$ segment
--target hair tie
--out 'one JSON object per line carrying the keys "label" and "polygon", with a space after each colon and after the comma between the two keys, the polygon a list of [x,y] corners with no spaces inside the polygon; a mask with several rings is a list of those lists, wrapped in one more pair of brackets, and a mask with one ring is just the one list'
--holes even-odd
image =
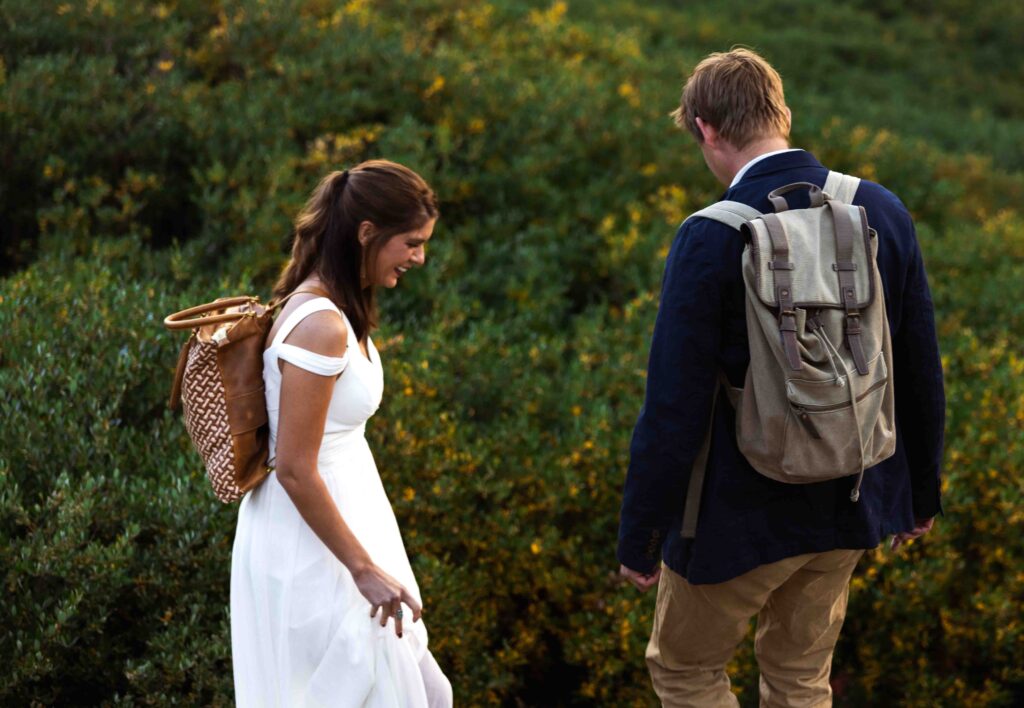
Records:
{"label": "hair tie", "polygon": [[346,186],[350,174],[348,168],[341,173],[341,174],[336,183],[337,192],[339,196],[343,193]]}

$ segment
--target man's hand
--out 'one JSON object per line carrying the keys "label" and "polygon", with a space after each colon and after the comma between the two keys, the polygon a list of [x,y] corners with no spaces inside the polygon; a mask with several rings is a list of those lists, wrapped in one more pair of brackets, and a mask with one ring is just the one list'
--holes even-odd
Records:
{"label": "man's hand", "polygon": [[927,519],[919,519],[915,520],[915,526],[912,531],[895,534],[891,542],[891,549],[895,550],[901,545],[911,540],[918,538],[931,530],[934,522],[934,517]]}
{"label": "man's hand", "polygon": [[660,564],[651,574],[643,574],[628,568],[624,565],[620,565],[620,575],[627,579],[631,583],[641,592],[645,592],[658,583],[661,573],[661,568]]}

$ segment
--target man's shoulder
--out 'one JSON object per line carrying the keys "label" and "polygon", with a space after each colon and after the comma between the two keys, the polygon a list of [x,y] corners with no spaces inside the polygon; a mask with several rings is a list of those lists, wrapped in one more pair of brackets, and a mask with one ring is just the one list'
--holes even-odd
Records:
{"label": "man's shoulder", "polygon": [[885,187],[875,182],[862,178],[860,185],[855,196],[854,202],[866,208],[873,206],[890,212],[894,215],[909,218],[909,212],[907,208],[897,195]]}
{"label": "man's shoulder", "polygon": [[689,243],[693,245],[706,243],[710,245],[716,245],[723,247],[737,239],[742,244],[742,237],[738,230],[713,218],[701,215],[695,213],[682,222],[677,231],[675,240],[678,244]]}
{"label": "man's shoulder", "polygon": [[667,257],[668,267],[674,270],[681,268],[689,271],[695,268],[702,269],[714,263],[714,269],[738,262],[745,242],[740,232],[728,225],[704,216],[691,216],[684,221],[678,229]]}
{"label": "man's shoulder", "polygon": [[864,207],[869,225],[877,232],[882,242],[889,244],[905,257],[916,247],[916,232],[911,214],[899,197],[884,186],[863,178],[853,200],[856,205]]}

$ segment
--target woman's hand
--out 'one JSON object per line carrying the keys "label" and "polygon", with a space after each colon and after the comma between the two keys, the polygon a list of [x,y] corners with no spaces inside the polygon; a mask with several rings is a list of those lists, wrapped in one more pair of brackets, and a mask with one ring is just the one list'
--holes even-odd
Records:
{"label": "woman's hand", "polygon": [[372,563],[370,563],[352,575],[360,592],[371,604],[370,617],[375,617],[381,611],[380,624],[385,627],[389,615],[394,617],[397,637],[402,637],[403,603],[413,611],[413,621],[419,621],[422,611],[421,606],[403,585]]}

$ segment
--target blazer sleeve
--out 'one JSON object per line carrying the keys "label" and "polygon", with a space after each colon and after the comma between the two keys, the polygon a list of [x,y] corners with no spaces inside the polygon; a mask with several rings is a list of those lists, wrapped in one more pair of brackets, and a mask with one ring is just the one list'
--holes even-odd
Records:
{"label": "blazer sleeve", "polygon": [[904,212],[906,221],[905,229],[910,233],[912,242],[903,287],[899,330],[894,334],[893,345],[895,408],[910,473],[914,516],[918,519],[931,518],[941,512],[941,468],[944,441],[945,399],[941,358],[938,345],[933,304],[922,256],[910,215]]}
{"label": "blazer sleeve", "polygon": [[719,271],[725,263],[725,239],[719,231],[728,228],[701,218],[681,226],[668,255],[650,353],[644,403],[633,433],[621,511],[617,554],[620,563],[637,572],[650,573],[661,557],[661,548],[673,518],[682,514],[692,465],[703,442],[717,385],[717,361],[721,340],[721,289]]}

